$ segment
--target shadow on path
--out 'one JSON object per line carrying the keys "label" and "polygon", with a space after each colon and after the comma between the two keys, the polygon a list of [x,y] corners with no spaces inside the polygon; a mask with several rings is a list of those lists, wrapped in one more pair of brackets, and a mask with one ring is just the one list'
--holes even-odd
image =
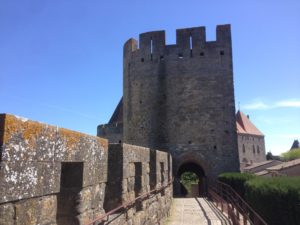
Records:
{"label": "shadow on path", "polygon": [[171,214],[167,221],[166,225],[190,225],[188,224],[197,225],[231,225],[231,223],[221,211],[211,202],[205,198],[174,198],[171,211]]}

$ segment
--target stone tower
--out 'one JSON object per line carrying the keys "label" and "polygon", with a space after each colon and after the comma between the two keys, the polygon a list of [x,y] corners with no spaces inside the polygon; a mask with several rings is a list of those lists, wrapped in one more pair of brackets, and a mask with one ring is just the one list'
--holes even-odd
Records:
{"label": "stone tower", "polygon": [[[202,177],[216,178],[219,173],[226,171],[238,171],[239,166],[237,142],[233,80],[232,51],[230,25],[218,25],[216,31],[216,41],[206,41],[205,27],[182,29],[176,30],[176,45],[165,45],[165,31],[147,32],[139,35],[139,43],[133,39],[128,40],[124,46],[123,84],[124,88],[122,105],[123,115],[122,122],[123,142],[168,151],[173,155],[174,175],[180,176],[184,171],[193,171]],[[104,133],[108,134],[107,129],[113,124],[98,126],[98,136]]]}

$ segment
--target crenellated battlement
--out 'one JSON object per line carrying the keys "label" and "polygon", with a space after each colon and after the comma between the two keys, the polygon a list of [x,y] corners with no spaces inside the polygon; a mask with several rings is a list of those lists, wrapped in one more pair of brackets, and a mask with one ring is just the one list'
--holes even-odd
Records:
{"label": "crenellated battlement", "polygon": [[124,48],[124,56],[131,52],[137,52],[141,55],[148,55],[152,56],[157,55],[179,54],[190,53],[191,51],[215,48],[229,48],[231,51],[231,29],[229,24],[225,25],[218,25],[216,28],[216,41],[206,41],[206,34],[205,27],[196,27],[181,29],[176,30],[176,45],[166,45],[166,40],[165,31],[157,31],[142,33],[139,36],[139,41],[134,39],[130,39],[125,43]]}

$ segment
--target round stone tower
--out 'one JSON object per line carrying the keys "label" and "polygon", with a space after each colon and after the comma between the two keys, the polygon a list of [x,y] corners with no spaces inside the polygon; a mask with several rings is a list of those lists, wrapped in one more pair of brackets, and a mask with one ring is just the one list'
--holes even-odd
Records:
{"label": "round stone tower", "polygon": [[176,45],[165,45],[165,31],[159,31],[140,34],[138,47],[137,40],[131,39],[126,42],[124,48],[124,81],[123,104],[123,142],[132,144],[169,151],[173,155],[174,176],[178,176],[184,172],[182,168],[186,170],[196,170],[199,166],[197,173],[205,177],[215,178],[220,173],[226,171],[238,171],[239,166],[236,129],[233,78],[232,53],[230,25],[219,25],[216,30],[216,41],[206,41],[205,27],[200,27],[176,30]]}

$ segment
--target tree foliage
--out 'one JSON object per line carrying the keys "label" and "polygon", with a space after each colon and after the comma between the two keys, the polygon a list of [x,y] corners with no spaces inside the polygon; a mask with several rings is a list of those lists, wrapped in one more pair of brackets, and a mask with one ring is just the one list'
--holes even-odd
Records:
{"label": "tree foliage", "polygon": [[286,161],[288,161],[300,158],[300,148],[296,149],[294,149],[286,152],[282,154],[282,158]]}

